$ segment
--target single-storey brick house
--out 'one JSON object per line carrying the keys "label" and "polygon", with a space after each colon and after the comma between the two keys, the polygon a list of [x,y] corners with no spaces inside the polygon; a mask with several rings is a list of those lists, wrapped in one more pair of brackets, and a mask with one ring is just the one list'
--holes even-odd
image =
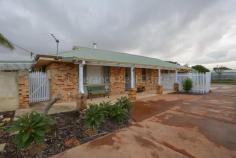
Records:
{"label": "single-storey brick house", "polygon": [[[45,101],[59,94],[61,95],[60,103],[72,103],[78,101],[78,96],[86,94],[91,91],[91,87],[102,86],[109,95],[114,95],[125,94],[127,90],[137,91],[144,91],[155,90],[158,85],[163,85],[164,89],[173,89],[174,82],[176,82],[176,72],[187,68],[178,65],[163,61],[158,59],[136,55],[92,48],[82,47],[77,47],[72,50],[63,52],[58,55],[37,55],[34,61],[31,61],[31,68],[27,67],[24,67],[25,63],[18,63],[17,68],[15,62],[7,65],[4,62],[1,67],[1,75],[5,77],[0,80],[6,87],[16,85],[16,90],[10,92],[18,101],[13,102],[18,104],[20,108],[28,107],[31,102],[32,104],[32,96],[37,97],[41,96],[36,91],[45,92],[48,96],[38,101]],[[46,87],[41,85],[45,82],[40,77],[37,81],[31,75],[36,71],[42,72],[47,82]],[[3,96],[3,99],[0,98],[0,102],[6,106],[13,103],[6,102],[6,97],[10,96],[10,93]],[[12,83],[4,81],[9,72],[13,74]],[[172,75],[172,79],[165,77],[166,73],[168,76]]]}
{"label": "single-storey brick house", "polygon": [[155,89],[157,85],[161,83],[160,75],[163,73],[172,73],[175,75],[178,70],[183,69],[181,66],[160,60],[159,59],[124,53],[85,47],[77,47],[72,50],[63,52],[57,56],[39,55],[36,58],[35,69],[47,72],[50,80],[50,97],[56,96],[59,92],[62,96],[61,102],[69,102],[74,101],[76,94],[86,94],[89,86],[92,85],[102,85],[109,90],[110,95],[123,94],[131,88],[134,89],[141,87],[147,91]]}

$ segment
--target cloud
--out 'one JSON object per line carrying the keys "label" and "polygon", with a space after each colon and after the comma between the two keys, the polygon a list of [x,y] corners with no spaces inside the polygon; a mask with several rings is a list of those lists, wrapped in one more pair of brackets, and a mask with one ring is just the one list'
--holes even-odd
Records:
{"label": "cloud", "polygon": [[118,1],[100,0],[99,1],[91,0],[84,1],[72,0],[67,1],[61,0],[33,0],[29,1],[25,0],[14,1],[6,0],[0,0],[0,23],[1,27],[0,31],[12,41],[36,53],[55,53],[56,47],[54,40],[48,34],[53,33],[60,39],[60,43],[59,47],[61,51],[71,49],[73,45],[92,46],[92,42],[97,42],[98,48],[121,51],[155,57],[165,60],[172,60],[193,65],[200,64],[230,63],[236,60],[235,54],[236,48],[236,11],[234,7],[236,5],[236,1],[232,0],[223,1],[219,0],[172,0],[168,1],[160,0],[150,0],[146,1],[136,0],[122,0]]}

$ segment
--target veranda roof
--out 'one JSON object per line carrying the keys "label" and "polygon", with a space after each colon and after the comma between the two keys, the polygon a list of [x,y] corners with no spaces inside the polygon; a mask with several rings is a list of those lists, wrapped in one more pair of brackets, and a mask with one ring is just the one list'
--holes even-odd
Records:
{"label": "veranda roof", "polygon": [[62,58],[69,58],[90,61],[97,61],[123,63],[137,65],[141,65],[154,66],[163,68],[174,69],[181,69],[185,68],[179,65],[175,64],[174,64],[160,60],[160,59],[131,54],[118,52],[107,50],[97,49],[85,47],[77,47],[76,49],[68,51],[63,52],[59,54]]}

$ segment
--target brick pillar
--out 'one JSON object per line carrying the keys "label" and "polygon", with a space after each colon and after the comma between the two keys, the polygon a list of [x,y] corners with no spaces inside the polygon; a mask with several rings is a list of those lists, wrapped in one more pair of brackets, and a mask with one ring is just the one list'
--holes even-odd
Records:
{"label": "brick pillar", "polygon": [[136,100],[136,89],[134,88],[130,88],[132,89],[129,89],[128,93],[128,97],[131,102],[135,102]]}
{"label": "brick pillar", "polygon": [[86,109],[87,108],[86,104],[87,106],[87,95],[85,94],[78,94],[76,100],[76,107],[78,111],[80,111]]}
{"label": "brick pillar", "polygon": [[157,85],[156,88],[156,93],[159,94],[163,94],[163,86],[161,85]]}
{"label": "brick pillar", "polygon": [[174,83],[174,90],[175,92],[179,92],[179,84],[178,83]]}
{"label": "brick pillar", "polygon": [[118,94],[124,94],[125,92],[125,68],[121,67],[110,67],[110,83],[111,95]]}
{"label": "brick pillar", "polygon": [[18,85],[19,101],[19,108],[27,108],[29,105],[29,74],[28,70],[21,70],[20,72],[19,70],[18,77]]}

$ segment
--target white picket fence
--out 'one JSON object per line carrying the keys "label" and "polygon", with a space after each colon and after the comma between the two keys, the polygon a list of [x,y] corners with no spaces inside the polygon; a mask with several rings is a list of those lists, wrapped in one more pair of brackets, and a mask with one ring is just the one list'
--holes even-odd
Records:
{"label": "white picket fence", "polygon": [[31,72],[29,76],[29,99],[30,103],[34,103],[44,101],[49,100],[49,81],[46,73],[44,72]]}
{"label": "white picket fence", "polygon": [[208,93],[210,91],[211,81],[211,73],[209,72],[205,73],[182,73],[184,74],[178,73],[177,78],[177,80],[179,84],[179,89],[180,91],[184,91],[183,86],[183,82],[188,78],[190,78],[192,80],[192,84],[193,84],[191,92],[193,93],[202,94]]}

